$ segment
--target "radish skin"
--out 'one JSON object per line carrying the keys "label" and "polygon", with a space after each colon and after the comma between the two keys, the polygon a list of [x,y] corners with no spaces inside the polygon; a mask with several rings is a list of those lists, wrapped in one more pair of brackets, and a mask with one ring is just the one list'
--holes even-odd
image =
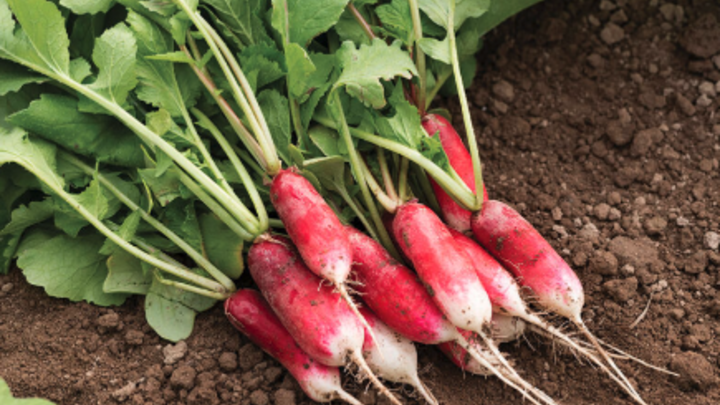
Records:
{"label": "radish skin", "polygon": [[412,385],[425,399],[429,404],[438,405],[437,401],[421,381],[417,372],[417,352],[412,342],[393,330],[383,322],[367,308],[360,308],[361,313],[375,332],[376,340],[366,332],[363,347],[363,356],[373,372],[379,377],[393,382]]}
{"label": "radish skin", "polygon": [[330,286],[323,284],[322,279],[311,272],[302,261],[288,239],[280,237],[266,235],[252,246],[248,254],[248,261],[250,273],[270,306],[301,348],[317,361],[329,366],[344,366],[349,359],[360,367],[382,394],[397,405],[401,404],[377,378],[369,368],[362,356],[362,349],[364,337],[362,324],[345,301],[339,299]]}
{"label": "radish skin", "polygon": [[[484,203],[483,208],[473,216],[472,223],[473,234],[480,244],[514,274],[522,286],[530,289],[539,306],[569,319],[580,329],[622,381],[621,385],[639,404],[646,404],[626,377],[583,322],[581,313],[584,305],[584,290],[577,275],[535,228],[516,211],[500,201],[491,200]],[[548,332],[560,332],[551,327]],[[594,356],[584,353],[591,360]],[[547,325],[544,321],[539,320],[541,325]],[[614,380],[616,376],[607,371]]]}
{"label": "radish skin", "polygon": [[277,360],[289,371],[298,382],[302,390],[313,400],[317,402],[329,402],[336,399],[341,399],[353,405],[360,405],[360,402],[342,389],[339,368],[327,366],[315,361],[299,347],[291,335],[285,328],[259,292],[248,289],[238,290],[232,297],[225,301],[224,307],[226,316],[235,327],[249,338],[264,351]]}
{"label": "radish skin", "polygon": [[[427,114],[422,121],[423,127],[429,136],[433,136],[438,133],[443,149],[448,157],[450,165],[466,185],[474,192],[476,191],[475,178],[471,156],[461,138],[449,122],[441,116],[433,114]],[[431,184],[445,223],[451,228],[464,233],[471,231],[471,222],[472,212],[463,208],[456,202],[430,177]],[[488,200],[486,188],[483,184],[483,196],[484,202]]]}

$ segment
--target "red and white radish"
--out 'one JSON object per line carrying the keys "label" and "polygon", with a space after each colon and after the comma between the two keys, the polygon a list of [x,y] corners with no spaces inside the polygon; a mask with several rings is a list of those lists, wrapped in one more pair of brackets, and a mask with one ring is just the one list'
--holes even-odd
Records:
{"label": "red and white radish", "polygon": [[515,275],[522,286],[529,289],[538,305],[545,309],[567,318],[573,322],[595,346],[623,383],[622,385],[638,403],[645,403],[634,388],[583,322],[581,314],[584,303],[584,291],[581,283],[576,274],[535,228],[516,211],[502,202],[491,200],[484,203],[482,210],[473,216],[472,227],[475,237],[481,245]]}
{"label": "red and white radish", "polygon": [[329,402],[336,399],[340,399],[354,405],[361,405],[360,402],[342,389],[339,368],[327,366],[314,360],[298,346],[296,342],[274,313],[260,293],[254,290],[244,289],[236,292],[233,296],[226,300],[224,306],[226,315],[232,324],[263,350],[282,364],[295,378],[304,392],[313,400],[317,402]]}
{"label": "red and white radish", "polygon": [[[477,352],[440,310],[433,298],[414,273],[404,266],[396,262],[382,246],[371,238],[352,228],[348,228],[353,249],[354,264],[353,277],[358,283],[356,288],[362,293],[364,302],[390,327],[411,340],[427,344],[437,344],[450,341],[456,342],[467,350],[478,362],[500,378],[505,383],[519,391],[533,403],[538,404],[538,400],[527,392],[527,383],[515,375],[492,364]],[[547,403],[554,403],[541,395],[533,393]]]}
{"label": "red and white radish", "polygon": [[[474,192],[476,191],[475,178],[471,156],[461,138],[448,121],[440,115],[428,114],[422,120],[423,127],[429,136],[433,136],[437,133],[443,148],[448,158],[450,165],[466,185]],[[471,220],[472,212],[463,208],[456,202],[430,177],[431,184],[445,223],[451,228],[464,233],[471,231]],[[483,185],[483,192],[484,202],[488,199],[486,188]]]}
{"label": "red and white radish", "polygon": [[271,201],[284,225],[286,230],[306,265],[314,274],[333,283],[343,298],[368,331],[373,332],[359,313],[347,290],[345,283],[352,267],[352,250],[344,226],[330,207],[309,181],[292,169],[281,169],[273,179],[270,191]]}
{"label": "red and white radish", "polygon": [[394,331],[367,308],[360,308],[361,313],[375,332],[376,340],[366,333],[363,348],[363,356],[373,372],[379,377],[393,382],[412,385],[430,404],[436,405],[439,403],[419,378],[417,366],[417,352],[413,343],[408,339]]}
{"label": "red and white radish", "polygon": [[359,366],[382,393],[394,403],[401,404],[382,384],[369,368],[362,356],[362,349],[364,337],[362,325],[345,301],[339,299],[330,286],[323,284],[323,280],[311,272],[303,262],[289,240],[281,237],[265,235],[250,248],[248,255],[248,262],[250,273],[270,306],[301,348],[317,361],[330,366],[344,366],[349,360]]}

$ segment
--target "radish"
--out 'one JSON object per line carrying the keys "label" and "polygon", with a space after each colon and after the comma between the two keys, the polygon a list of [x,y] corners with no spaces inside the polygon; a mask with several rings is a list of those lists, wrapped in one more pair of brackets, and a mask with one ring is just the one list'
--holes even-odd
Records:
{"label": "radish", "polygon": [[348,360],[358,365],[382,393],[394,403],[401,404],[378,379],[361,356],[364,337],[363,328],[346,301],[337,299],[330,286],[324,285],[322,280],[308,269],[288,239],[276,236],[264,235],[249,249],[248,260],[250,273],[263,295],[282,323],[304,351],[317,361],[329,366],[344,366]]}
{"label": "radish", "polygon": [[[433,114],[427,114],[421,122],[428,135],[433,136],[438,133],[443,149],[448,157],[449,163],[465,184],[475,193],[476,189],[472,159],[461,138],[447,120],[441,116]],[[431,184],[442,213],[444,221],[449,227],[464,233],[471,231],[471,220],[472,212],[463,208],[456,202],[430,177]],[[483,193],[484,201],[488,200],[487,190],[483,184]]]}
{"label": "radish", "polygon": [[[645,403],[634,388],[583,322],[581,314],[584,303],[584,291],[579,279],[575,273],[534,227],[517,212],[502,202],[492,200],[485,203],[482,210],[474,215],[472,222],[473,233],[480,244],[511,271],[523,286],[528,288],[536,301],[541,307],[571,320],[595,346],[598,351],[622,381],[621,385],[638,403]],[[533,323],[537,324],[537,316],[533,315]],[[545,325],[545,321],[539,320],[540,325]],[[550,327],[549,332],[555,332],[554,328]],[[594,359],[587,353],[583,353],[589,358]],[[613,374],[606,370],[610,376],[614,378]]]}
{"label": "radish", "polygon": [[[505,383],[519,391],[533,403],[538,404],[538,400],[525,391],[529,384],[518,377],[492,364],[471,345],[452,323],[450,323],[415,274],[406,267],[396,262],[382,246],[371,238],[348,226],[354,256],[353,279],[357,281],[356,289],[362,294],[364,302],[377,314],[379,318],[394,330],[411,340],[426,344],[437,344],[445,342],[456,342],[468,352],[479,363],[496,375]],[[539,396],[547,403],[555,403],[531,386],[528,390]]]}
{"label": "radish", "polygon": [[394,331],[367,308],[360,308],[361,313],[371,326],[378,339],[376,340],[366,333],[363,345],[363,354],[372,371],[381,378],[394,382],[413,385],[429,404],[437,405],[439,403],[419,378],[417,371],[417,353],[415,347],[411,341]]}
{"label": "radish", "polygon": [[360,313],[349,295],[345,282],[349,274],[352,263],[352,250],[344,226],[330,207],[309,181],[292,169],[281,169],[273,179],[270,191],[271,201],[284,225],[287,232],[308,268],[316,275],[331,282],[367,330],[372,334],[372,330]]}
{"label": "radish", "polygon": [[354,405],[360,405],[360,402],[342,389],[339,368],[327,366],[315,361],[300,348],[290,334],[285,328],[259,292],[247,288],[236,292],[233,296],[226,300],[224,306],[226,315],[233,325],[267,353],[281,363],[295,378],[304,392],[313,400],[317,402],[329,402],[335,399],[340,399]]}

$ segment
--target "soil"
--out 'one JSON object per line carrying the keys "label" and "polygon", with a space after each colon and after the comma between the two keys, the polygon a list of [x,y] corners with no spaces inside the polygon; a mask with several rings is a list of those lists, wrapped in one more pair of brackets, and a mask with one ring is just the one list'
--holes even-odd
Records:
{"label": "soil", "polygon": [[[720,8],[715,1],[683,0],[673,3],[655,0],[546,1],[514,18],[489,35],[479,58],[479,75],[470,92],[490,196],[513,204],[529,219],[577,271],[586,289],[585,318],[590,329],[602,339],[649,362],[678,371],[683,376],[677,379],[625,361],[620,364],[648,403],[719,404],[718,368],[720,357],[720,255],[717,250],[720,216],[718,166],[720,149]],[[193,336],[176,346],[158,338],[145,323],[140,298],[111,310],[50,298],[40,289],[28,285],[17,269],[0,278],[0,374],[18,396],[43,396],[64,405],[116,404],[152,405],[218,404],[289,405],[309,403],[292,378],[273,361],[233,330],[219,307],[199,316]],[[613,383],[567,353],[530,334],[522,341],[502,346],[527,379],[564,404],[631,403]],[[462,374],[436,348],[419,347],[421,375],[443,404],[517,404],[521,396],[495,380]],[[346,375],[347,387],[367,404],[386,402]],[[460,123],[456,101],[447,105]],[[396,387],[410,404],[416,401],[400,387]]]}

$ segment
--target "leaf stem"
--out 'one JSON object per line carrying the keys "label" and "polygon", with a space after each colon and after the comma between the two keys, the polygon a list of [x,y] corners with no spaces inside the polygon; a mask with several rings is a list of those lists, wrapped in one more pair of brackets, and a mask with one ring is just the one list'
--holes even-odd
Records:
{"label": "leaf stem", "polygon": [[204,114],[200,110],[193,108],[192,112],[198,119],[201,125],[211,133],[228,157],[230,161],[244,185],[256,210],[260,226],[259,233],[263,233],[269,228],[268,219],[268,215],[265,206],[253,181],[249,174],[232,147],[212,121]]}
{"label": "leaf stem", "polygon": [[358,159],[360,166],[360,168],[367,184],[377,200],[383,207],[387,211],[394,214],[397,209],[397,202],[387,195],[382,189],[375,179],[372,173],[363,159]]}
{"label": "leaf stem", "polygon": [[398,199],[398,203],[401,204],[405,203],[407,199],[408,189],[408,177],[409,161],[406,157],[401,157],[400,164],[400,171],[398,185],[399,194]]}
{"label": "leaf stem", "polygon": [[165,279],[158,273],[160,272],[155,272],[154,276],[161,284],[173,287],[196,294],[220,301],[223,301],[230,297],[231,294],[227,293],[218,293],[210,291],[177,281]]}
{"label": "leaf stem", "polygon": [[439,91],[442,87],[452,75],[453,71],[452,68],[447,68],[442,71],[440,75],[436,79],[435,84],[428,94],[425,104],[425,110],[429,109],[430,105],[431,105],[433,100]]}
{"label": "leaf stem", "polygon": [[391,200],[394,200],[397,205],[398,196],[394,186],[392,177],[390,173],[384,151],[384,149],[378,147],[377,150],[378,156],[378,160],[383,180],[383,183],[387,197]]}
{"label": "leaf stem", "polygon": [[[340,130],[339,131],[347,148],[353,174],[360,188],[366,206],[374,223],[378,233],[380,243],[389,251],[396,251],[391,239],[383,223],[377,208],[371,195],[363,172],[361,159],[354,145],[348,124],[345,117],[341,100],[337,91],[333,91],[329,97],[329,103],[334,104]],[[336,125],[325,125],[336,128],[337,129]],[[331,123],[334,120],[330,119]]]}
{"label": "leaf stem", "polygon": [[415,53],[416,65],[418,69],[418,74],[420,86],[417,103],[421,117],[424,116],[425,110],[427,108],[426,103],[427,78],[426,61],[424,53],[418,43],[423,37],[419,8],[417,0],[409,0],[410,7],[413,24],[413,28],[415,44]]}
{"label": "leaf stem", "polygon": [[468,144],[470,151],[475,179],[475,198],[476,202],[472,206],[474,211],[480,210],[483,203],[483,189],[482,166],[480,160],[476,137],[465,91],[459,63],[459,59],[457,51],[454,24],[455,2],[453,1],[451,5],[448,20],[448,34],[452,65],[464,122]]}
{"label": "leaf stem", "polygon": [[372,225],[368,220],[366,214],[362,210],[358,202],[354,198],[349,195],[346,188],[338,188],[337,192],[345,202],[351,208],[368,232],[373,239],[379,240],[378,233]]}
{"label": "leaf stem", "polygon": [[[472,191],[462,182],[458,181],[416,150],[394,141],[380,137],[356,128],[348,128],[349,132],[354,136],[358,138],[391,151],[407,158],[418,165],[434,178],[452,198],[466,209],[474,210],[476,199]],[[317,115],[313,119],[324,125],[336,129],[336,123],[331,119]]]}
{"label": "leaf stem", "polygon": [[78,168],[88,175],[93,176],[117,198],[133,212],[138,212],[143,220],[161,233],[180,248],[201,267],[205,270],[228,291],[235,291],[235,286],[233,281],[229,278],[220,270],[179,236],[145,211],[114,185],[107,177],[65,151],[59,151],[58,155],[69,163]]}
{"label": "leaf stem", "polygon": [[359,24],[371,42],[376,38],[376,36],[372,29],[370,25],[365,19],[363,15],[360,12],[355,6],[351,0],[347,6],[350,11],[355,19]]}

